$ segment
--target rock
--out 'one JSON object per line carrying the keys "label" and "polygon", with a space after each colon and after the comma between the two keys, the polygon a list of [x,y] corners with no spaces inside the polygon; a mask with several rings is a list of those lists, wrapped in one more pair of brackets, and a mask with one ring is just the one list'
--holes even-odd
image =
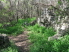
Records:
{"label": "rock", "polygon": [[54,36],[48,37],[48,41],[54,40],[61,39],[61,36],[63,35],[59,34],[55,34]]}
{"label": "rock", "polygon": [[69,28],[69,24],[67,23],[62,23],[61,26],[58,26],[57,29],[56,33],[57,32],[55,35],[48,38],[48,41],[56,39],[60,39],[60,37],[62,37],[66,35],[67,32],[68,34]]}
{"label": "rock", "polygon": [[56,40],[58,40],[64,37],[59,37],[51,36],[53,37],[49,37],[48,40],[49,41]]}
{"label": "rock", "polygon": [[8,47],[10,44],[10,42],[8,36],[5,34],[0,34],[0,49]]}

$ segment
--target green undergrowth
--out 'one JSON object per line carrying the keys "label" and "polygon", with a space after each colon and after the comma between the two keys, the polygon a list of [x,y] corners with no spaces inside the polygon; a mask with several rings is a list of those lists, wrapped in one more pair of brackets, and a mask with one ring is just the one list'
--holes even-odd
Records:
{"label": "green undergrowth", "polygon": [[17,47],[15,46],[13,42],[10,43],[12,44],[8,47],[3,49],[0,49],[0,52],[18,52],[19,51]]}
{"label": "green undergrowth", "polygon": [[[11,23],[8,22],[8,23],[4,23],[2,24],[2,23],[0,23],[0,33],[4,33],[9,35],[14,35],[15,36],[21,33],[24,31],[25,26],[28,26],[30,22],[31,22],[36,19],[34,16],[33,18],[27,18],[27,19],[19,19],[17,23],[15,21],[12,21]],[[5,25],[5,26],[4,25]],[[3,27],[4,26],[4,27]]]}
{"label": "green undergrowth", "polygon": [[69,52],[69,35],[67,35],[62,38],[58,40],[56,40],[48,41],[48,37],[51,36],[52,36],[56,33],[53,28],[49,27],[51,28],[47,28],[37,25],[37,24],[33,26],[28,26],[27,28],[29,29],[27,30],[31,32],[27,35],[29,35],[29,39],[32,44],[31,44],[30,48],[30,52]]}
{"label": "green undergrowth", "polygon": [[0,28],[0,33],[4,33],[10,35],[14,35],[15,36],[23,32],[23,27],[21,25],[15,24],[17,25],[9,26],[8,26],[4,28]]}
{"label": "green undergrowth", "polygon": [[36,18],[37,17],[32,17],[32,18],[20,19],[19,18],[18,23],[24,26],[27,25],[25,26],[30,25],[28,24],[36,19]]}
{"label": "green undergrowth", "polygon": [[[3,34],[11,35],[15,36],[18,35],[23,32],[25,27],[27,26],[31,26],[29,24],[36,19],[34,16],[33,18],[21,19],[19,19],[17,23],[14,21],[13,20],[10,24],[9,22],[7,23],[2,23],[4,24],[0,23],[0,33],[5,33]],[[18,48],[13,44],[15,43],[11,43],[11,46],[10,46],[6,48],[2,49],[2,48],[1,46],[0,52],[18,52]],[[4,25],[5,25],[5,26],[4,27]]]}

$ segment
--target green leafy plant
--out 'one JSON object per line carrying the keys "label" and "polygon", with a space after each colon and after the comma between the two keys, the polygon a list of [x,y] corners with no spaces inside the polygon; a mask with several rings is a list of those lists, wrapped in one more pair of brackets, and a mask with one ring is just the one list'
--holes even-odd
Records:
{"label": "green leafy plant", "polygon": [[36,19],[34,16],[33,18],[21,19],[19,19],[17,23],[14,21],[13,21],[9,23],[10,22],[6,23],[4,23],[2,24],[1,22],[0,27],[0,33],[3,33],[11,35],[15,35],[15,36],[23,32],[24,31],[24,27],[28,25],[26,25],[23,23],[27,22],[27,24],[28,24],[32,21]]}
{"label": "green leafy plant", "polygon": [[29,26],[28,29],[28,30],[32,32],[28,34],[29,36],[30,41],[32,44],[30,47],[30,52],[69,52],[69,40],[68,42],[69,38],[69,35],[67,35],[62,38],[58,40],[48,41],[48,37],[51,36],[52,36],[56,33],[53,28],[49,27],[51,28],[48,28],[42,27],[37,24],[33,26]]}
{"label": "green leafy plant", "polygon": [[15,35],[19,34],[23,32],[23,28],[20,26],[13,26],[9,27],[0,29],[0,33],[3,33]]}

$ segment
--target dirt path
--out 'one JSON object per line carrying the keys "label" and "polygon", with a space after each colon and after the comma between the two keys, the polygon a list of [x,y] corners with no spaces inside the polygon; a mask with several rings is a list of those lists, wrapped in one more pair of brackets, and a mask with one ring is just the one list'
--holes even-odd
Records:
{"label": "dirt path", "polygon": [[14,41],[15,45],[19,48],[19,52],[29,52],[29,45],[30,45],[27,34],[29,33],[26,31],[23,32],[23,33],[15,37],[14,36],[10,36],[9,39]]}

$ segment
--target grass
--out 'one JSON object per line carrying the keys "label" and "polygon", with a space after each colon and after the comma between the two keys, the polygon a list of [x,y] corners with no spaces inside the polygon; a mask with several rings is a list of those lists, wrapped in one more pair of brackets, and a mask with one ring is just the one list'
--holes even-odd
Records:
{"label": "grass", "polygon": [[[27,19],[20,19],[18,21],[16,24],[15,21],[12,21],[11,23],[8,22],[8,23],[4,23],[4,24],[2,24],[0,23],[0,33],[4,33],[9,35],[13,35],[15,36],[22,33],[24,31],[25,26],[28,26],[31,21],[35,20],[36,18],[34,17],[33,18],[27,18]],[[7,26],[3,27],[3,25],[5,24],[6,25],[7,24]],[[10,25],[9,25],[10,24]],[[12,25],[12,26],[11,26]]]}
{"label": "grass", "polygon": [[23,32],[23,28],[24,27],[20,26],[15,25],[15,26],[8,27],[6,28],[2,28],[0,29],[0,33],[3,33],[11,35],[12,34],[13,35],[17,35]]}
{"label": "grass", "polygon": [[30,47],[30,52],[69,52],[69,35],[67,35],[62,38],[58,40],[48,41],[48,37],[51,36],[52,36],[56,33],[53,28],[49,27],[51,28],[48,28],[42,27],[37,24],[33,26],[29,26],[28,29],[28,30],[32,32],[28,34],[29,36],[30,41],[32,44]]}
{"label": "grass", "polygon": [[32,17],[34,18],[29,18],[23,19],[19,19],[18,23],[21,24],[23,25],[21,26],[29,26],[30,22],[34,21],[36,18],[37,17]]}

